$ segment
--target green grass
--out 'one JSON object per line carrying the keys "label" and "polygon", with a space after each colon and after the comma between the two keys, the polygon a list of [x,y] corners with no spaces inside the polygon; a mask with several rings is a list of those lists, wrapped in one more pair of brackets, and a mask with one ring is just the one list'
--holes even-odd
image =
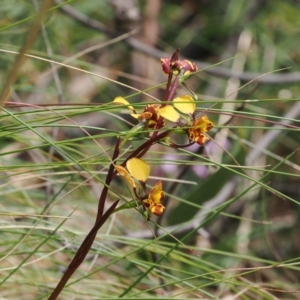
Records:
{"label": "green grass", "polygon": [[[213,7],[209,4],[192,16],[186,7],[166,0],[155,20],[161,29],[157,46],[170,55],[177,48],[192,61],[204,61],[213,65],[202,69],[185,82],[197,95],[197,114],[207,114],[216,126],[209,132],[211,140],[204,148],[172,148],[166,139],[152,146],[143,158],[152,167],[146,190],[150,189],[161,179],[166,196],[163,203],[167,208],[161,218],[153,216],[148,221],[142,208],[137,205],[114,213],[100,229],[87,257],[69,280],[58,299],[259,299],[299,299],[300,262],[299,249],[299,188],[300,172],[299,149],[299,86],[297,82],[258,83],[255,79],[237,81],[234,77],[216,76],[209,72],[222,67],[228,70],[269,76],[299,72],[297,15],[299,9],[290,1],[262,6],[254,1],[252,7],[244,1],[228,0]],[[115,96],[123,96],[141,113],[146,105],[162,100],[167,77],[162,74],[158,57],[143,56],[141,64],[135,62],[139,57],[121,40],[80,56],[81,51],[110,40],[109,36],[84,26],[54,6],[44,18],[45,32],[41,31],[28,49],[23,66],[13,68],[17,55],[21,50],[35,16],[39,14],[30,1],[19,2],[16,10],[14,1],[5,1],[1,20],[0,73],[3,95],[5,80],[10,89],[10,98],[3,98],[0,119],[0,299],[48,299],[95,222],[99,197],[103,189],[118,137],[124,138],[137,122],[126,108],[112,103]],[[115,13],[108,3],[69,1],[70,6],[110,27]],[[117,176],[109,186],[105,211],[118,199],[120,205],[137,198],[122,176]],[[137,148],[147,141],[148,129],[144,129],[127,141],[120,150],[119,165]],[[187,143],[187,135],[174,130],[169,139],[181,145]],[[150,10],[145,1],[140,1],[141,10]],[[166,122],[165,130],[172,130],[174,123]],[[176,95],[189,94],[182,86]],[[256,18],[249,20],[254,11]]]}

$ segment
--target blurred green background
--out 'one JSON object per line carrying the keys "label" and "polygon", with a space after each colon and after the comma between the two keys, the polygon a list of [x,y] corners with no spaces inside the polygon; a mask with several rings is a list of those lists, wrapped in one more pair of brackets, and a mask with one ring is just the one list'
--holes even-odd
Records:
{"label": "blurred green background", "polygon": [[[81,242],[94,223],[98,198],[103,186],[112,149],[119,134],[130,129],[135,122],[124,109],[109,104],[117,96],[125,97],[141,111],[144,105],[163,98],[166,77],[161,70],[160,57],[169,57],[180,47],[180,56],[196,63],[200,71],[186,81],[197,97],[198,114],[206,113],[215,125],[206,148],[175,149],[162,144],[155,145],[144,158],[151,166],[150,187],[159,177],[164,183],[166,210],[162,218],[147,222],[142,212],[131,210],[118,212],[100,232],[89,256],[59,299],[151,298],[256,299],[299,299],[299,274],[300,232],[299,225],[300,173],[299,136],[300,55],[299,48],[300,18],[300,1],[254,0],[117,1],[75,0],[63,2],[55,1],[43,21],[42,27],[23,66],[17,69],[10,96],[3,105],[0,122],[1,212],[0,248],[2,276],[0,296],[4,299],[45,299],[57,283]],[[3,89],[19,52],[32,31],[32,25],[43,1],[2,0],[0,15],[0,82]],[[130,200],[134,197],[124,181],[118,178],[112,185],[108,202],[118,199]],[[187,142],[185,138],[174,134],[170,139],[182,144]],[[182,86],[177,95],[190,93]],[[129,143],[136,148],[143,140]],[[128,142],[123,149],[126,158]],[[161,232],[155,224],[163,227]]]}

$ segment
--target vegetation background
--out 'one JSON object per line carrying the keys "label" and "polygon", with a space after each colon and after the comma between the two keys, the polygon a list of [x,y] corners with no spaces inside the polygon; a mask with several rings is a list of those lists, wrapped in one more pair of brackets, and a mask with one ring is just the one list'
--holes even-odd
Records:
{"label": "vegetation background", "polygon": [[[43,16],[41,8],[48,1],[27,0],[2,0],[0,16],[0,67],[2,107],[0,126],[0,166],[1,170],[0,193],[0,299],[47,299],[58,282],[82,241],[94,224],[98,198],[102,188],[112,150],[118,136],[128,131],[135,123],[126,110],[110,104],[116,96],[123,96],[140,111],[146,103],[162,98],[166,76],[161,72],[160,57],[170,56],[177,48],[181,49],[180,55],[196,63],[201,70],[186,82],[198,97],[198,112],[204,111],[216,125],[211,134],[212,140],[203,148],[174,149],[164,145],[155,145],[144,159],[151,165],[151,179],[162,179],[167,196],[165,200],[166,210],[161,218],[148,221],[139,209],[123,210],[113,215],[100,231],[86,260],[74,274],[59,299],[143,299],[300,299],[300,265],[300,156],[299,152],[300,78],[300,0],[258,0],[191,0],[179,1],[163,0],[118,1],[101,0],[54,2]],[[117,199],[132,200],[131,191],[121,178],[111,186],[108,204]],[[140,141],[129,141],[123,148],[124,153],[137,145]],[[17,63],[18,53],[23,50],[28,54],[22,63]],[[183,137],[174,135],[173,139],[180,143],[186,142]],[[188,94],[183,88],[178,94]],[[35,30],[41,25],[40,31],[35,35]],[[41,16],[42,22],[33,23]]]}

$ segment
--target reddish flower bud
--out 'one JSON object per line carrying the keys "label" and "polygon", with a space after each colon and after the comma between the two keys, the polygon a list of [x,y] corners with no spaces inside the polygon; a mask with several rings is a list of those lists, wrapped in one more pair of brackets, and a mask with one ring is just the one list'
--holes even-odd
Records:
{"label": "reddish flower bud", "polygon": [[169,75],[171,70],[170,63],[171,59],[169,58],[162,58],[160,59],[163,71],[165,74]]}
{"label": "reddish flower bud", "polygon": [[181,65],[181,68],[183,75],[187,75],[191,73],[196,72],[198,69],[197,65],[188,60],[182,60],[180,61]]}

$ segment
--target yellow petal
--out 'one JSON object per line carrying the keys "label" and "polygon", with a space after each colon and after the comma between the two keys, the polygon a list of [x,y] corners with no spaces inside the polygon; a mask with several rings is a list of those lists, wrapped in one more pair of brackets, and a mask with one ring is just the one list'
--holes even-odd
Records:
{"label": "yellow petal", "polygon": [[163,201],[165,195],[162,189],[162,182],[160,181],[158,181],[152,188],[149,194],[149,199],[151,199],[155,205]]}
{"label": "yellow petal", "polygon": [[192,127],[196,128],[199,132],[206,132],[212,129],[213,127],[213,123],[208,119],[209,118],[205,115],[197,119],[193,122]]}
{"label": "yellow petal", "polygon": [[159,115],[160,115],[166,119],[173,122],[177,122],[177,121],[180,117],[180,116],[174,108],[170,105],[167,105],[163,107],[158,109],[158,111]]}
{"label": "yellow petal", "polygon": [[195,112],[196,106],[193,98],[189,95],[184,95],[179,97],[178,97],[173,100],[174,106],[181,112],[187,114],[192,114]]}
{"label": "yellow petal", "polygon": [[133,107],[130,105],[129,106],[129,102],[122,97],[120,96],[116,97],[113,101],[113,103],[116,103],[122,105],[127,105],[127,107],[133,111],[135,111]]}
{"label": "yellow petal", "polygon": [[157,216],[161,216],[165,208],[162,204],[154,204],[150,209],[152,213],[156,215]]}
{"label": "yellow petal", "polygon": [[131,114],[131,116],[137,119],[139,118],[140,114]]}
{"label": "yellow petal", "polygon": [[204,134],[200,134],[195,140],[196,143],[200,145],[204,145],[207,140],[209,140],[209,137]]}
{"label": "yellow petal", "polygon": [[126,166],[129,172],[136,180],[140,181],[145,182],[149,176],[150,172],[150,167],[144,160],[137,158],[132,158],[127,161]]}
{"label": "yellow petal", "polygon": [[145,119],[147,120],[151,118],[153,114],[150,112],[144,112],[140,114],[139,114],[137,118],[137,119],[141,120]]}
{"label": "yellow petal", "polygon": [[133,188],[136,188],[136,186],[133,179],[132,178],[125,168],[119,165],[115,165],[115,168],[120,175],[124,177],[125,177],[125,178]]}

